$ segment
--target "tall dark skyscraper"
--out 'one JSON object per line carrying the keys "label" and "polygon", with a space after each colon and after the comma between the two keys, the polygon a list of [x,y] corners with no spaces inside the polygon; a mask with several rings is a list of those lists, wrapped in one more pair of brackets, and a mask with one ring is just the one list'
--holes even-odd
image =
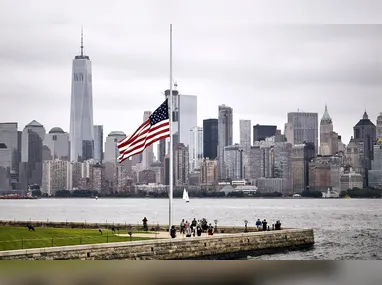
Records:
{"label": "tall dark skyscraper", "polygon": [[216,159],[218,155],[217,151],[218,143],[218,119],[205,119],[207,120],[203,120],[203,154],[204,158]]}
{"label": "tall dark skyscraper", "polygon": [[376,127],[370,120],[365,110],[363,117],[354,127],[354,139],[356,143],[363,146],[362,165],[362,169],[361,173],[364,179],[364,186],[367,187],[368,185],[368,171],[371,170],[371,161],[374,160],[374,150],[373,146],[376,141]]}
{"label": "tall dark skyscraper", "polygon": [[267,138],[270,137],[275,136],[277,128],[277,126],[267,125],[262,125],[256,124],[258,125],[253,126],[253,143],[255,143],[257,141],[263,141]]}

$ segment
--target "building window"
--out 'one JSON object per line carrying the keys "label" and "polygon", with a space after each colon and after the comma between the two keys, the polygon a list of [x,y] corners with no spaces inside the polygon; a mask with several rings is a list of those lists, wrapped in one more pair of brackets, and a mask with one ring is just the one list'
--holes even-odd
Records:
{"label": "building window", "polygon": [[355,129],[355,139],[359,139],[360,137],[360,129]]}
{"label": "building window", "polygon": [[73,80],[76,81],[84,81],[84,77],[83,73],[74,73],[73,76]]}

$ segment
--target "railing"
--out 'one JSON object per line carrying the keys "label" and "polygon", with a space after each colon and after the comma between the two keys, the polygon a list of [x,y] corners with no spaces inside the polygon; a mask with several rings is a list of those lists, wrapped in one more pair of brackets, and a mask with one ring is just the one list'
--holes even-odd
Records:
{"label": "railing", "polygon": [[[144,231],[143,223],[116,223],[107,221],[98,223],[84,221],[82,222],[77,222],[63,221],[61,222],[45,220],[46,221],[37,221],[27,220],[23,221],[11,220],[0,220],[0,226],[10,226],[27,227],[28,223],[35,227],[48,228],[61,228],[84,229],[111,229],[114,227],[117,233],[118,230],[131,231]],[[244,231],[245,227],[243,222],[243,226],[218,226],[219,232],[226,233],[235,233]],[[148,224],[148,231],[169,231],[168,225],[161,225],[157,223],[155,224]],[[247,231],[257,231],[257,227],[253,226],[254,221],[248,223]],[[175,225],[176,230],[179,231],[179,225]],[[215,227],[214,223],[211,224]]]}

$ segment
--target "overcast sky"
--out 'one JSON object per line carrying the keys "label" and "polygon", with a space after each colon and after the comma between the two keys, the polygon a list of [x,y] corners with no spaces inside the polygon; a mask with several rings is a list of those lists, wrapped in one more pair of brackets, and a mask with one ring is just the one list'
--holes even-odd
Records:
{"label": "overcast sky", "polygon": [[[250,119],[253,124],[274,124],[283,129],[288,112],[300,110],[319,113],[321,118],[326,102],[334,122],[335,131],[339,132],[347,144],[352,133],[352,128],[362,116],[365,108],[373,122],[382,110],[382,26],[378,25],[382,14],[381,5],[376,1],[350,1],[334,4],[330,1],[320,1],[320,6],[311,1],[230,1],[226,3],[214,0],[202,1],[99,1],[3,0],[0,4],[0,121],[18,121],[20,131],[28,123],[35,119],[44,125],[48,132],[54,125],[69,131],[69,121],[72,59],[80,52],[80,31],[83,24],[85,52],[92,59],[93,77],[94,124],[103,124],[105,136],[111,131],[120,130],[130,133],[142,122],[144,110],[154,110],[164,100],[161,92],[169,87],[169,24],[173,23],[173,75],[181,94],[198,95],[198,123],[201,127],[203,119],[217,117],[218,105],[225,104],[234,108],[234,141],[239,142],[239,119]],[[265,2],[274,4],[265,6]]]}

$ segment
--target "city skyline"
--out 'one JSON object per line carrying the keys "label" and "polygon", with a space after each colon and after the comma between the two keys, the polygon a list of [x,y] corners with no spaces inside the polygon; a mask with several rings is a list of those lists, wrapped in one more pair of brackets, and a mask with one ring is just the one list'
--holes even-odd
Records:
{"label": "city skyline", "polygon": [[[382,49],[381,25],[258,26],[249,14],[240,15],[243,22],[206,26],[206,18],[196,24],[185,25],[183,20],[177,17],[156,19],[143,25],[134,25],[136,18],[125,17],[120,23],[115,17],[106,17],[103,22],[98,24],[96,15],[102,10],[97,4],[91,5],[85,17],[76,17],[80,11],[61,9],[58,17],[50,4],[38,8],[25,1],[26,15],[7,4],[2,8],[0,33],[7,46],[0,47],[1,96],[9,98],[0,108],[4,122],[17,122],[21,131],[32,119],[40,122],[48,130],[54,127],[60,127],[69,133],[71,62],[74,55],[79,53],[79,31],[83,24],[86,41],[85,53],[92,57],[94,105],[94,125],[104,125],[104,139],[112,131],[122,131],[128,134],[140,123],[143,111],[152,110],[163,100],[162,92],[168,88],[168,21],[173,19],[174,33],[174,79],[181,94],[196,94],[198,98],[198,126],[202,126],[203,119],[218,118],[218,106],[224,104],[233,108],[233,143],[239,142],[239,120],[251,120],[252,125],[276,125],[282,131],[287,120],[287,113],[296,111],[317,112],[320,120],[326,103],[335,129],[342,137],[344,143],[348,143],[354,126],[362,116],[365,109],[374,123],[382,109],[377,103],[382,85],[380,78],[382,67],[380,53]],[[181,4],[174,10],[190,8],[183,16],[191,16],[193,5]],[[21,101],[26,108],[20,113],[14,111]],[[221,19],[217,12],[209,14],[210,20]],[[239,15],[238,9],[232,9],[232,19]],[[113,10],[114,16],[124,9]],[[129,124],[123,119],[129,114]],[[248,1],[246,6],[254,7]],[[347,104],[356,100],[357,104]],[[18,78],[23,78],[22,85]]]}

